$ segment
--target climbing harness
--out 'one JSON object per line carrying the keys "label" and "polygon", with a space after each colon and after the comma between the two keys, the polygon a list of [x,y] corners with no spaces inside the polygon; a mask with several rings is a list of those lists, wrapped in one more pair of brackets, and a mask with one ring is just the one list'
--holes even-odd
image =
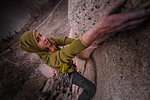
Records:
{"label": "climbing harness", "polygon": [[75,64],[71,64],[67,69],[67,71],[66,69],[67,73],[63,73],[59,71],[52,70],[49,72],[55,76],[57,72],[57,74],[58,76],[60,80],[61,80],[64,87],[71,87],[72,83],[72,79],[73,77],[72,72],[69,72],[70,69],[74,69],[72,70],[77,71],[77,66]]}
{"label": "climbing harness", "polygon": [[77,66],[75,64],[71,64],[67,69],[67,73],[64,73],[64,74],[60,72],[59,73],[58,77],[59,75],[59,77],[62,81],[65,86],[70,87],[71,87],[72,83],[73,75],[70,75],[74,72],[69,73],[68,70],[73,68],[75,72],[76,70],[77,72]]}

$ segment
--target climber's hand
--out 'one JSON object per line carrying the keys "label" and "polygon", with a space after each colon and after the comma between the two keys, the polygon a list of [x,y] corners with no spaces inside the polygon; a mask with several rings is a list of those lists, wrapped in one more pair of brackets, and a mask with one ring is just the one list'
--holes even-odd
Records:
{"label": "climber's hand", "polygon": [[147,2],[147,3],[144,8],[146,9],[144,10],[138,11],[130,13],[122,14],[115,13],[120,9],[118,8],[121,8],[124,3],[125,5],[125,1],[127,0],[118,0],[115,4],[104,13],[104,15],[96,25],[84,34],[83,33],[81,40],[82,38],[83,42],[89,45],[90,44],[98,38],[104,34],[108,33],[124,31],[125,30],[127,30],[138,27],[138,26],[146,20],[150,14],[150,2]]}
{"label": "climber's hand", "polygon": [[138,27],[138,26],[146,20],[150,14],[150,8],[143,10],[130,13],[122,14],[115,14],[113,13],[117,12],[120,7],[124,4],[126,0],[120,0],[115,4],[108,10],[106,12],[99,22],[95,25],[98,27],[102,34],[116,32],[122,31]]}

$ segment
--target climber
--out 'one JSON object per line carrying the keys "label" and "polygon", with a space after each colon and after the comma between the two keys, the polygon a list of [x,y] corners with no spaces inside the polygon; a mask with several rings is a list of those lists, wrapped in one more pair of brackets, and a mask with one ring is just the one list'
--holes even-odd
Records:
{"label": "climber", "polygon": [[[20,39],[19,46],[24,50],[32,53],[36,53],[39,57],[39,58],[43,60],[45,64],[59,71],[64,74],[68,73],[71,78],[72,76],[72,83],[75,84],[80,87],[84,89],[83,90],[78,99],[81,100],[88,100],[92,98],[95,95],[96,91],[96,86],[89,80],[80,74],[76,71],[74,69],[72,65],[72,58],[74,58],[78,53],[87,48],[93,43],[93,41],[105,34],[109,34],[114,32],[118,32],[131,29],[137,27],[147,19],[150,14],[150,9],[143,10],[134,12],[133,13],[119,14],[115,14],[118,9],[124,4],[126,0],[118,0],[109,10],[108,9],[102,18],[101,18],[95,26],[85,33],[78,38],[74,39],[66,37],[49,37],[47,38],[35,30],[28,31],[23,34]],[[63,46],[68,44],[70,44],[62,49],[58,46]]]}

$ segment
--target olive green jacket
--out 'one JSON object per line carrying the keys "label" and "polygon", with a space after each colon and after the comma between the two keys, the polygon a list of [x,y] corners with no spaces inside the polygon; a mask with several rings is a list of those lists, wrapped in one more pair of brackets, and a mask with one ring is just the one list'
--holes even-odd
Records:
{"label": "olive green jacket", "polygon": [[[81,38],[74,39],[66,37],[49,37],[48,39],[49,41],[53,41],[55,42],[57,47],[58,47],[58,50],[51,54],[48,54],[48,51],[50,50],[41,47],[39,46],[35,38],[34,33],[36,31],[32,30],[34,31],[28,31],[23,34],[20,39],[19,46],[24,50],[29,52],[36,53],[39,57],[40,58],[49,66],[57,70],[63,72],[61,73],[66,73],[68,72],[67,70],[69,66],[68,66],[72,59],[73,58],[81,51],[88,47],[89,46],[85,44],[81,39]],[[65,48],[59,49],[59,46],[64,46],[66,47],[64,47]],[[74,70],[72,69],[70,69],[69,72],[71,72]],[[66,46],[65,45],[68,45]]]}

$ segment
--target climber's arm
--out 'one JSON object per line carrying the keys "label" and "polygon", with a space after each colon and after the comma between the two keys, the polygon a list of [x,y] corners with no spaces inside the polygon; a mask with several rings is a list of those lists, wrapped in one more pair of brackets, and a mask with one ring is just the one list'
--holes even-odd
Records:
{"label": "climber's arm", "polygon": [[122,31],[127,30],[138,27],[138,26],[146,20],[150,14],[150,8],[148,8],[148,9],[135,12],[131,13],[121,14],[114,14],[125,2],[127,0],[117,0],[119,1],[115,3],[117,4],[115,4],[108,10],[107,11],[97,24],[91,29],[82,35],[82,37],[81,37],[84,43],[88,44],[87,45],[91,44],[94,40],[100,37],[104,34],[110,34],[108,33],[118,32]]}
{"label": "climber's arm", "polygon": [[65,36],[63,37],[50,37],[47,39],[52,40],[58,45],[56,46],[62,46],[72,43],[74,39],[73,38],[69,38]]}
{"label": "climber's arm", "polygon": [[59,69],[61,65],[66,63],[70,63],[70,62],[72,59],[73,58],[80,52],[89,46],[90,45],[85,45],[80,38],[78,38],[75,40],[69,45],[60,50],[56,51],[53,53],[48,55],[48,54],[43,55],[39,55],[40,58],[48,65],[57,69]]}

